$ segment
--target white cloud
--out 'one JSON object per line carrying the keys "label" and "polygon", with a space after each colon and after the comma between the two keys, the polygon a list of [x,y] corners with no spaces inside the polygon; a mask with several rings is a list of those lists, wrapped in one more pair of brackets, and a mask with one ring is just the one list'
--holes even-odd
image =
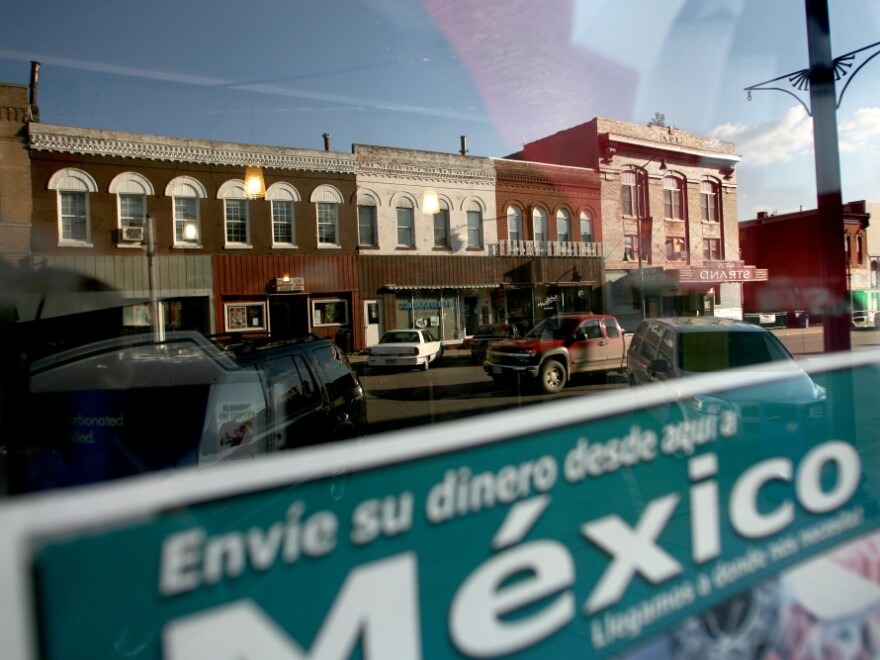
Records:
{"label": "white cloud", "polygon": [[880,108],[861,108],[854,113],[853,118],[839,124],[839,143],[841,153],[849,153],[867,149],[876,148],[880,140]]}
{"label": "white cloud", "polygon": [[767,165],[779,162],[788,162],[811,152],[813,143],[812,121],[802,107],[793,107],[782,118],[765,122],[754,127],[730,124],[724,124],[714,129],[710,135],[716,138],[733,142],[735,146],[735,151],[743,156],[743,164],[752,165]]}

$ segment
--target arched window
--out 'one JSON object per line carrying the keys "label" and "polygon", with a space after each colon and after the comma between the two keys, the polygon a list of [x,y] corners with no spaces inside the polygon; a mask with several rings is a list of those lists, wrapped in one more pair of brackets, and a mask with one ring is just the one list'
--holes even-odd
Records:
{"label": "arched window", "polygon": [[449,231],[449,220],[450,214],[448,201],[440,197],[439,202],[440,210],[435,214],[433,214],[434,236],[434,248],[450,248]]}
{"label": "arched window", "polygon": [[224,213],[225,243],[226,247],[234,247],[238,248],[251,246],[248,199],[245,193],[245,185],[243,180],[228,180],[222,184],[218,190],[217,197],[224,201]]}
{"label": "arched window", "polygon": [[664,216],[666,219],[677,220],[683,220],[683,189],[682,182],[678,177],[666,176],[663,180]]}
{"label": "arched window", "polygon": [[272,214],[272,241],[273,247],[296,247],[295,204],[302,200],[297,189],[287,182],[275,182],[267,189],[265,199],[270,202]]}
{"label": "arched window", "polygon": [[593,217],[589,211],[583,210],[580,214],[580,242],[594,242]]}
{"label": "arched window", "polygon": [[471,201],[467,207],[467,223],[468,249],[482,249],[484,245],[483,222],[483,208],[477,201]]}
{"label": "arched window", "polygon": [[411,248],[415,247],[414,222],[414,204],[412,200],[407,197],[402,197],[395,202],[397,221],[397,238],[398,246]]}
{"label": "arched window", "polygon": [[117,195],[117,214],[121,240],[125,242],[141,242],[144,237],[144,229],[147,213],[147,196],[155,194],[153,186],[147,178],[140,174],[133,172],[125,172],[114,177],[109,186],[109,193]]}
{"label": "arched window", "polygon": [[377,208],[379,204],[377,195],[369,191],[359,191],[357,199],[358,229],[358,241],[359,245],[364,246],[374,247],[378,246],[377,213]]}
{"label": "arched window", "polygon": [[518,206],[510,205],[507,210],[507,216],[508,238],[511,242],[514,242],[523,240],[522,225],[522,211]]}
{"label": "arched window", "polygon": [[533,239],[537,245],[545,245],[548,239],[547,232],[547,213],[543,208],[538,207],[534,208],[532,213],[533,225]]}
{"label": "arched window", "polygon": [[165,195],[172,198],[174,229],[174,247],[194,247],[199,245],[201,236],[200,217],[200,199],[207,197],[205,188],[197,179],[187,176],[181,176],[171,180],[165,190]]}
{"label": "arched window", "polygon": [[621,173],[621,200],[622,214],[625,216],[637,216],[640,211],[640,205],[639,201],[641,197],[638,183],[639,179],[636,172],[631,171]]}
{"label": "arched window", "polygon": [[339,190],[329,185],[319,185],[312,194],[310,201],[316,204],[317,224],[317,241],[318,247],[341,247],[339,232],[339,208],[343,201],[343,197]]}
{"label": "arched window", "polygon": [[91,247],[90,204],[89,194],[99,191],[96,182],[89,174],[81,170],[73,168],[66,168],[56,172],[50,179],[48,189],[57,191],[57,201],[59,245]]}
{"label": "arched window", "polygon": [[556,215],[557,233],[558,241],[563,242],[571,242],[571,231],[570,214],[567,209],[559,209]]}

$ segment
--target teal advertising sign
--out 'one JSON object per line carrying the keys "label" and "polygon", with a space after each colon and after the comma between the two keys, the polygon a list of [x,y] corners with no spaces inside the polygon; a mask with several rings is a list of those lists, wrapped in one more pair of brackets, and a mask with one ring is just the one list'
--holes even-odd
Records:
{"label": "teal advertising sign", "polygon": [[[822,574],[822,565],[808,564],[809,579],[788,569],[868,533],[877,528],[878,369],[870,362],[812,376],[765,373],[738,380],[726,373],[722,392],[711,378],[569,401],[468,422],[351,443],[238,468],[219,468],[188,477],[176,496],[174,477],[98,488],[79,504],[64,503],[82,519],[85,502],[115,499],[100,525],[64,525],[55,533],[48,527],[26,538],[29,570],[23,581],[32,598],[34,657],[58,659],[131,657],[168,660],[392,658],[598,657],[643,652],[655,657],[707,657],[713,648],[791,652],[785,632],[799,624],[798,611],[809,612],[813,627],[835,617],[827,598],[804,595],[804,580],[815,591],[824,574],[835,581],[846,560]],[[864,576],[862,612],[868,622],[880,584]],[[167,497],[153,505],[138,501],[129,517],[120,501],[144,496],[153,488]],[[307,475],[327,464],[333,469],[312,480]]]}

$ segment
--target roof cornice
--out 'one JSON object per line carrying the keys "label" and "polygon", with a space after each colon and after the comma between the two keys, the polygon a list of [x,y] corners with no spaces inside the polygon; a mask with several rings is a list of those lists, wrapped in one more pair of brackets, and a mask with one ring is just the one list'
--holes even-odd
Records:
{"label": "roof cornice", "polygon": [[34,151],[166,161],[209,165],[241,167],[254,164],[268,169],[292,170],[347,174],[354,174],[356,170],[356,158],[347,153],[296,149],[168,137],[32,123],[28,127],[29,148]]}

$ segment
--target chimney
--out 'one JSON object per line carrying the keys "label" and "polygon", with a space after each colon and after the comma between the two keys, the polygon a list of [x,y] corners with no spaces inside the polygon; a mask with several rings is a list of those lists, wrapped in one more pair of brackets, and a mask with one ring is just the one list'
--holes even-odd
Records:
{"label": "chimney", "polygon": [[32,60],[31,65],[31,75],[29,91],[29,101],[30,119],[35,122],[39,122],[38,94],[39,80],[39,73],[40,63]]}
{"label": "chimney", "polygon": [[324,146],[324,150],[329,152],[330,150],[330,140],[331,134],[327,132],[323,133]]}
{"label": "chimney", "polygon": [[460,150],[461,155],[466,156],[468,152],[467,145],[467,136],[463,135],[462,135],[460,139],[461,141],[461,152]]}
{"label": "chimney", "polygon": [[757,214],[757,219],[763,219],[767,217],[768,217],[768,213],[765,211],[759,211]]}

